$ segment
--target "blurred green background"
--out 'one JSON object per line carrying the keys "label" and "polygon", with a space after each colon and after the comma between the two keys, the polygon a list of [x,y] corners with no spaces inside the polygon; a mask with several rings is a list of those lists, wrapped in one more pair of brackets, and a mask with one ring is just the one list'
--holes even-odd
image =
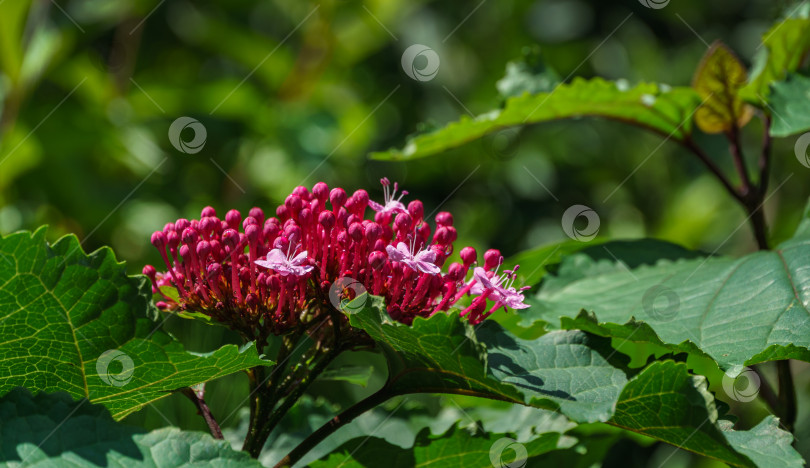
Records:
{"label": "blurred green background", "polygon": [[[687,85],[708,43],[721,38],[749,65],[764,32],[793,2],[766,0],[677,0],[660,10],[644,8],[638,0],[516,0],[444,2],[390,0],[364,1],[102,1],[0,0],[0,234],[49,224],[51,239],[74,232],[88,251],[109,244],[136,274],[144,263],[160,262],[148,241],[150,232],[179,217],[197,217],[202,207],[273,210],[295,186],[320,181],[352,191],[362,187],[381,200],[380,177],[389,176],[425,202],[426,212],[453,211],[461,244],[500,248],[505,255],[564,238],[559,219],[571,204],[587,204],[601,216],[601,235],[616,238],[657,237],[700,249],[738,255],[755,247],[743,213],[689,152],[644,131],[613,122],[586,120],[537,126],[471,144],[438,157],[404,163],[369,161],[368,152],[402,145],[408,134],[500,106],[496,82],[504,75],[507,62],[520,57],[525,47],[538,45],[547,64],[559,74]],[[792,140],[776,141],[771,186],[780,188],[768,199],[767,212],[774,242],[791,235],[809,193],[805,169],[795,160]],[[136,424],[205,428],[186,402],[171,397],[129,418]],[[404,49],[421,43],[435,50],[442,62],[435,80],[417,82],[404,74],[400,62]],[[199,120],[208,132],[205,146],[195,155],[175,150],[168,138],[169,125],[183,115]],[[210,350],[224,339],[221,330],[194,326],[173,318],[165,323],[194,350]],[[211,384],[215,412],[227,414],[239,408],[244,382],[236,377]],[[645,454],[637,466],[657,466],[673,449],[626,442],[623,450]],[[729,174],[733,173],[723,137],[698,135],[697,139]],[[745,144],[753,158],[762,128],[756,120],[745,129]],[[365,390],[335,384],[319,391],[338,400]],[[667,466],[697,463],[682,453],[667,460]],[[804,394],[808,379],[799,378]],[[238,424],[235,415],[225,426]]]}

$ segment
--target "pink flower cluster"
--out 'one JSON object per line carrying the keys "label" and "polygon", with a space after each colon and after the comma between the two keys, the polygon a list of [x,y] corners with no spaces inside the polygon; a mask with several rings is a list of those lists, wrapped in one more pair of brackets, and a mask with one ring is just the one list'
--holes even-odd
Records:
{"label": "pink flower cluster", "polygon": [[[451,263],[444,274],[442,268],[453,250],[457,235],[450,212],[440,212],[435,218],[435,230],[425,221],[423,203],[415,199],[406,206],[401,202],[404,192],[396,199],[397,183],[391,188],[388,179],[382,179],[385,199],[382,204],[372,201],[365,190],[358,190],[350,196],[341,188],[330,189],[321,181],[310,190],[302,186],[296,188],[269,219],[260,208],[252,208],[244,219],[238,210],[231,210],[220,220],[212,207],[203,208],[199,220],[180,219],[152,234],[151,241],[161,254],[167,270],[159,273],[149,264],[142,271],[151,279],[154,292],[165,298],[156,305],[162,309],[200,312],[245,333],[258,328],[274,334],[281,334],[297,325],[303,313],[312,308],[327,307],[330,288],[339,278],[349,277],[363,285],[370,294],[384,296],[390,316],[409,325],[416,316],[426,317],[447,310],[466,295],[476,296],[460,314],[477,324],[500,308],[524,309],[522,290],[511,287],[517,272],[509,271],[499,278],[495,272],[504,259],[498,250],[488,250],[483,257],[483,266],[477,266],[477,253],[471,246],[460,250],[461,263]],[[372,220],[364,218],[368,207],[375,212]],[[165,286],[176,288],[176,294],[166,294]],[[475,270],[470,280],[465,280],[471,267]]]}

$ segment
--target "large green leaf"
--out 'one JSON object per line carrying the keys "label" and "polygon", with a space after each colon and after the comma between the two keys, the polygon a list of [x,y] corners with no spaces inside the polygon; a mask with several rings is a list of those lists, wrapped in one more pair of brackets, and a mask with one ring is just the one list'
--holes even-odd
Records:
{"label": "large green leaf", "polygon": [[[646,341],[669,345],[673,350],[694,352],[698,349],[718,362],[721,368],[737,372],[745,365],[771,360],[792,358],[810,361],[810,271],[806,266],[810,261],[810,237],[804,233],[780,245],[773,251],[752,253],[741,258],[711,257],[701,259],[663,260],[654,265],[627,266],[620,253],[613,259],[592,259],[584,252],[565,258],[556,277],[548,277],[536,297],[535,306],[522,313],[524,326],[539,320],[554,324],[563,316],[563,327],[581,329],[594,333],[641,342]],[[583,310],[594,313],[595,317],[579,313]]]}
{"label": "large green leaf", "polygon": [[233,450],[227,442],[213,439],[210,435],[199,432],[187,432],[174,428],[164,428],[147,433],[141,429],[116,423],[103,406],[89,404],[86,400],[76,401],[63,392],[52,394],[41,393],[34,396],[26,389],[16,388],[0,399],[0,468],[10,468],[20,466],[44,466],[147,468],[215,467],[236,468],[261,467],[259,463],[246,453]]}
{"label": "large green leaf", "polygon": [[802,18],[789,18],[772,26],[763,36],[763,52],[755,58],[754,64],[749,84],[740,90],[740,94],[743,98],[761,105],[761,100],[769,95],[771,84],[785,79],[788,73],[796,71],[806,53],[810,48],[810,19]]}
{"label": "large green leaf", "polygon": [[797,74],[792,74],[784,81],[773,83],[772,88],[772,94],[770,98],[770,105],[773,111],[772,125],[770,131],[771,135],[777,137],[784,137],[810,130],[810,116],[807,111],[807,104],[810,99],[810,78]]}
{"label": "large green leaf", "polygon": [[[436,314],[428,319],[416,318],[411,327],[394,321],[387,315],[381,298],[371,297],[359,312],[350,316],[351,324],[366,331],[383,349],[389,364],[388,389],[394,394],[417,393],[455,393],[497,399],[551,409],[559,409],[571,419],[582,422],[604,421],[608,419],[620,391],[626,381],[624,356],[613,351],[608,340],[577,331],[553,332],[531,341],[518,339],[510,335],[498,323],[486,322],[475,329],[455,314]],[[366,300],[364,295],[355,301]]]}
{"label": "large green leaf", "polygon": [[213,379],[254,366],[271,364],[258,356],[255,346],[228,345],[207,354],[189,353],[172,337],[159,329],[161,322],[152,321],[155,311],[150,303],[151,288],[146,277],[127,277],[124,265],[117,262],[110,250],[105,248],[88,255],[83,252],[76,236],[66,236],[51,246],[46,242],[44,228],[34,233],[20,232],[0,239],[0,395],[19,385],[35,391],[65,391],[76,397],[87,397],[91,402],[104,404],[116,418],[121,418],[154,400],[167,396],[173,390]]}
{"label": "large green leaf", "polygon": [[610,423],[669,443],[683,449],[725,462],[733,466],[784,467],[803,467],[803,459],[791,446],[793,439],[792,434],[778,428],[776,420],[769,416],[751,431],[733,431],[730,422],[719,420],[713,396],[707,389],[707,383],[705,377],[689,375],[686,364],[672,361],[654,362],[626,385],[616,406],[615,415]]}
{"label": "large green leaf", "polygon": [[395,149],[371,155],[377,159],[413,159],[436,154],[507,127],[585,116],[602,117],[622,121],[650,129],[667,136],[676,141],[684,140],[692,131],[692,115],[701,101],[694,89],[644,83],[631,87],[624,82],[611,82],[598,78],[588,80],[577,78],[573,82],[560,85],[550,92],[524,95],[507,99],[505,107],[471,118],[466,116],[438,130],[411,138],[402,150]]}
{"label": "large green leaf", "polygon": [[522,466],[532,457],[555,450],[567,448],[569,444],[561,444],[561,434],[554,432],[541,434],[531,441],[519,444],[508,434],[473,434],[461,429],[452,427],[445,433],[438,436],[432,436],[428,428],[419,433],[413,447],[406,450],[375,437],[364,437],[350,440],[327,457],[309,465],[314,468],[322,468],[338,466],[349,468],[384,466],[392,468],[429,467],[441,468],[448,467],[481,468],[491,468],[495,466]]}

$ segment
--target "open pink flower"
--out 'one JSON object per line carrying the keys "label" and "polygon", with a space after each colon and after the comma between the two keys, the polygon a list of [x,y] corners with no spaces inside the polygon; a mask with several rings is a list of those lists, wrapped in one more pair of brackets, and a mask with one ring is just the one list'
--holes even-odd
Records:
{"label": "open pink flower", "polygon": [[369,200],[368,204],[375,212],[390,213],[395,213],[408,212],[405,206],[400,200],[409,193],[403,190],[398,198],[395,198],[398,187],[398,183],[394,183],[393,191],[389,191],[390,181],[386,178],[382,178],[381,182],[384,188],[384,206],[372,200]]}
{"label": "open pink flower", "polygon": [[396,248],[390,245],[386,246],[386,251],[391,260],[403,263],[414,270],[433,275],[440,273],[441,269],[435,265],[436,255],[432,250],[426,249],[419,251],[415,255],[405,242],[399,242]]}
{"label": "open pink flower", "polygon": [[310,265],[304,265],[307,261],[307,250],[296,255],[292,254],[288,256],[283,253],[281,249],[276,248],[269,251],[265,260],[256,260],[255,263],[263,267],[276,271],[283,276],[291,274],[298,276],[302,276],[315,268]]}
{"label": "open pink flower", "polygon": [[474,270],[473,280],[477,283],[469,290],[473,294],[481,294],[485,291],[490,291],[488,297],[494,301],[512,309],[522,309],[530,307],[523,302],[525,298],[521,291],[530,287],[524,287],[517,289],[512,285],[516,277],[516,271],[506,271],[505,274],[499,277],[494,273],[491,279],[483,268],[477,266]]}

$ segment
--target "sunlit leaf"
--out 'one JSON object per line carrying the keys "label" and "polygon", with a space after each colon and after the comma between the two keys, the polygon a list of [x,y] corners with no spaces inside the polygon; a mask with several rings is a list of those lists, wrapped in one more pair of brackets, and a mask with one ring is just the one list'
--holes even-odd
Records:
{"label": "sunlit leaf", "polygon": [[720,42],[715,42],[706,53],[697,69],[693,79],[693,86],[703,98],[703,102],[695,115],[695,122],[701,130],[707,133],[715,133],[728,132],[735,128],[742,128],[751,118],[753,114],[753,108],[744,102],[738,95],[739,89],[747,83],[747,73],[743,64],[726,45]]}

